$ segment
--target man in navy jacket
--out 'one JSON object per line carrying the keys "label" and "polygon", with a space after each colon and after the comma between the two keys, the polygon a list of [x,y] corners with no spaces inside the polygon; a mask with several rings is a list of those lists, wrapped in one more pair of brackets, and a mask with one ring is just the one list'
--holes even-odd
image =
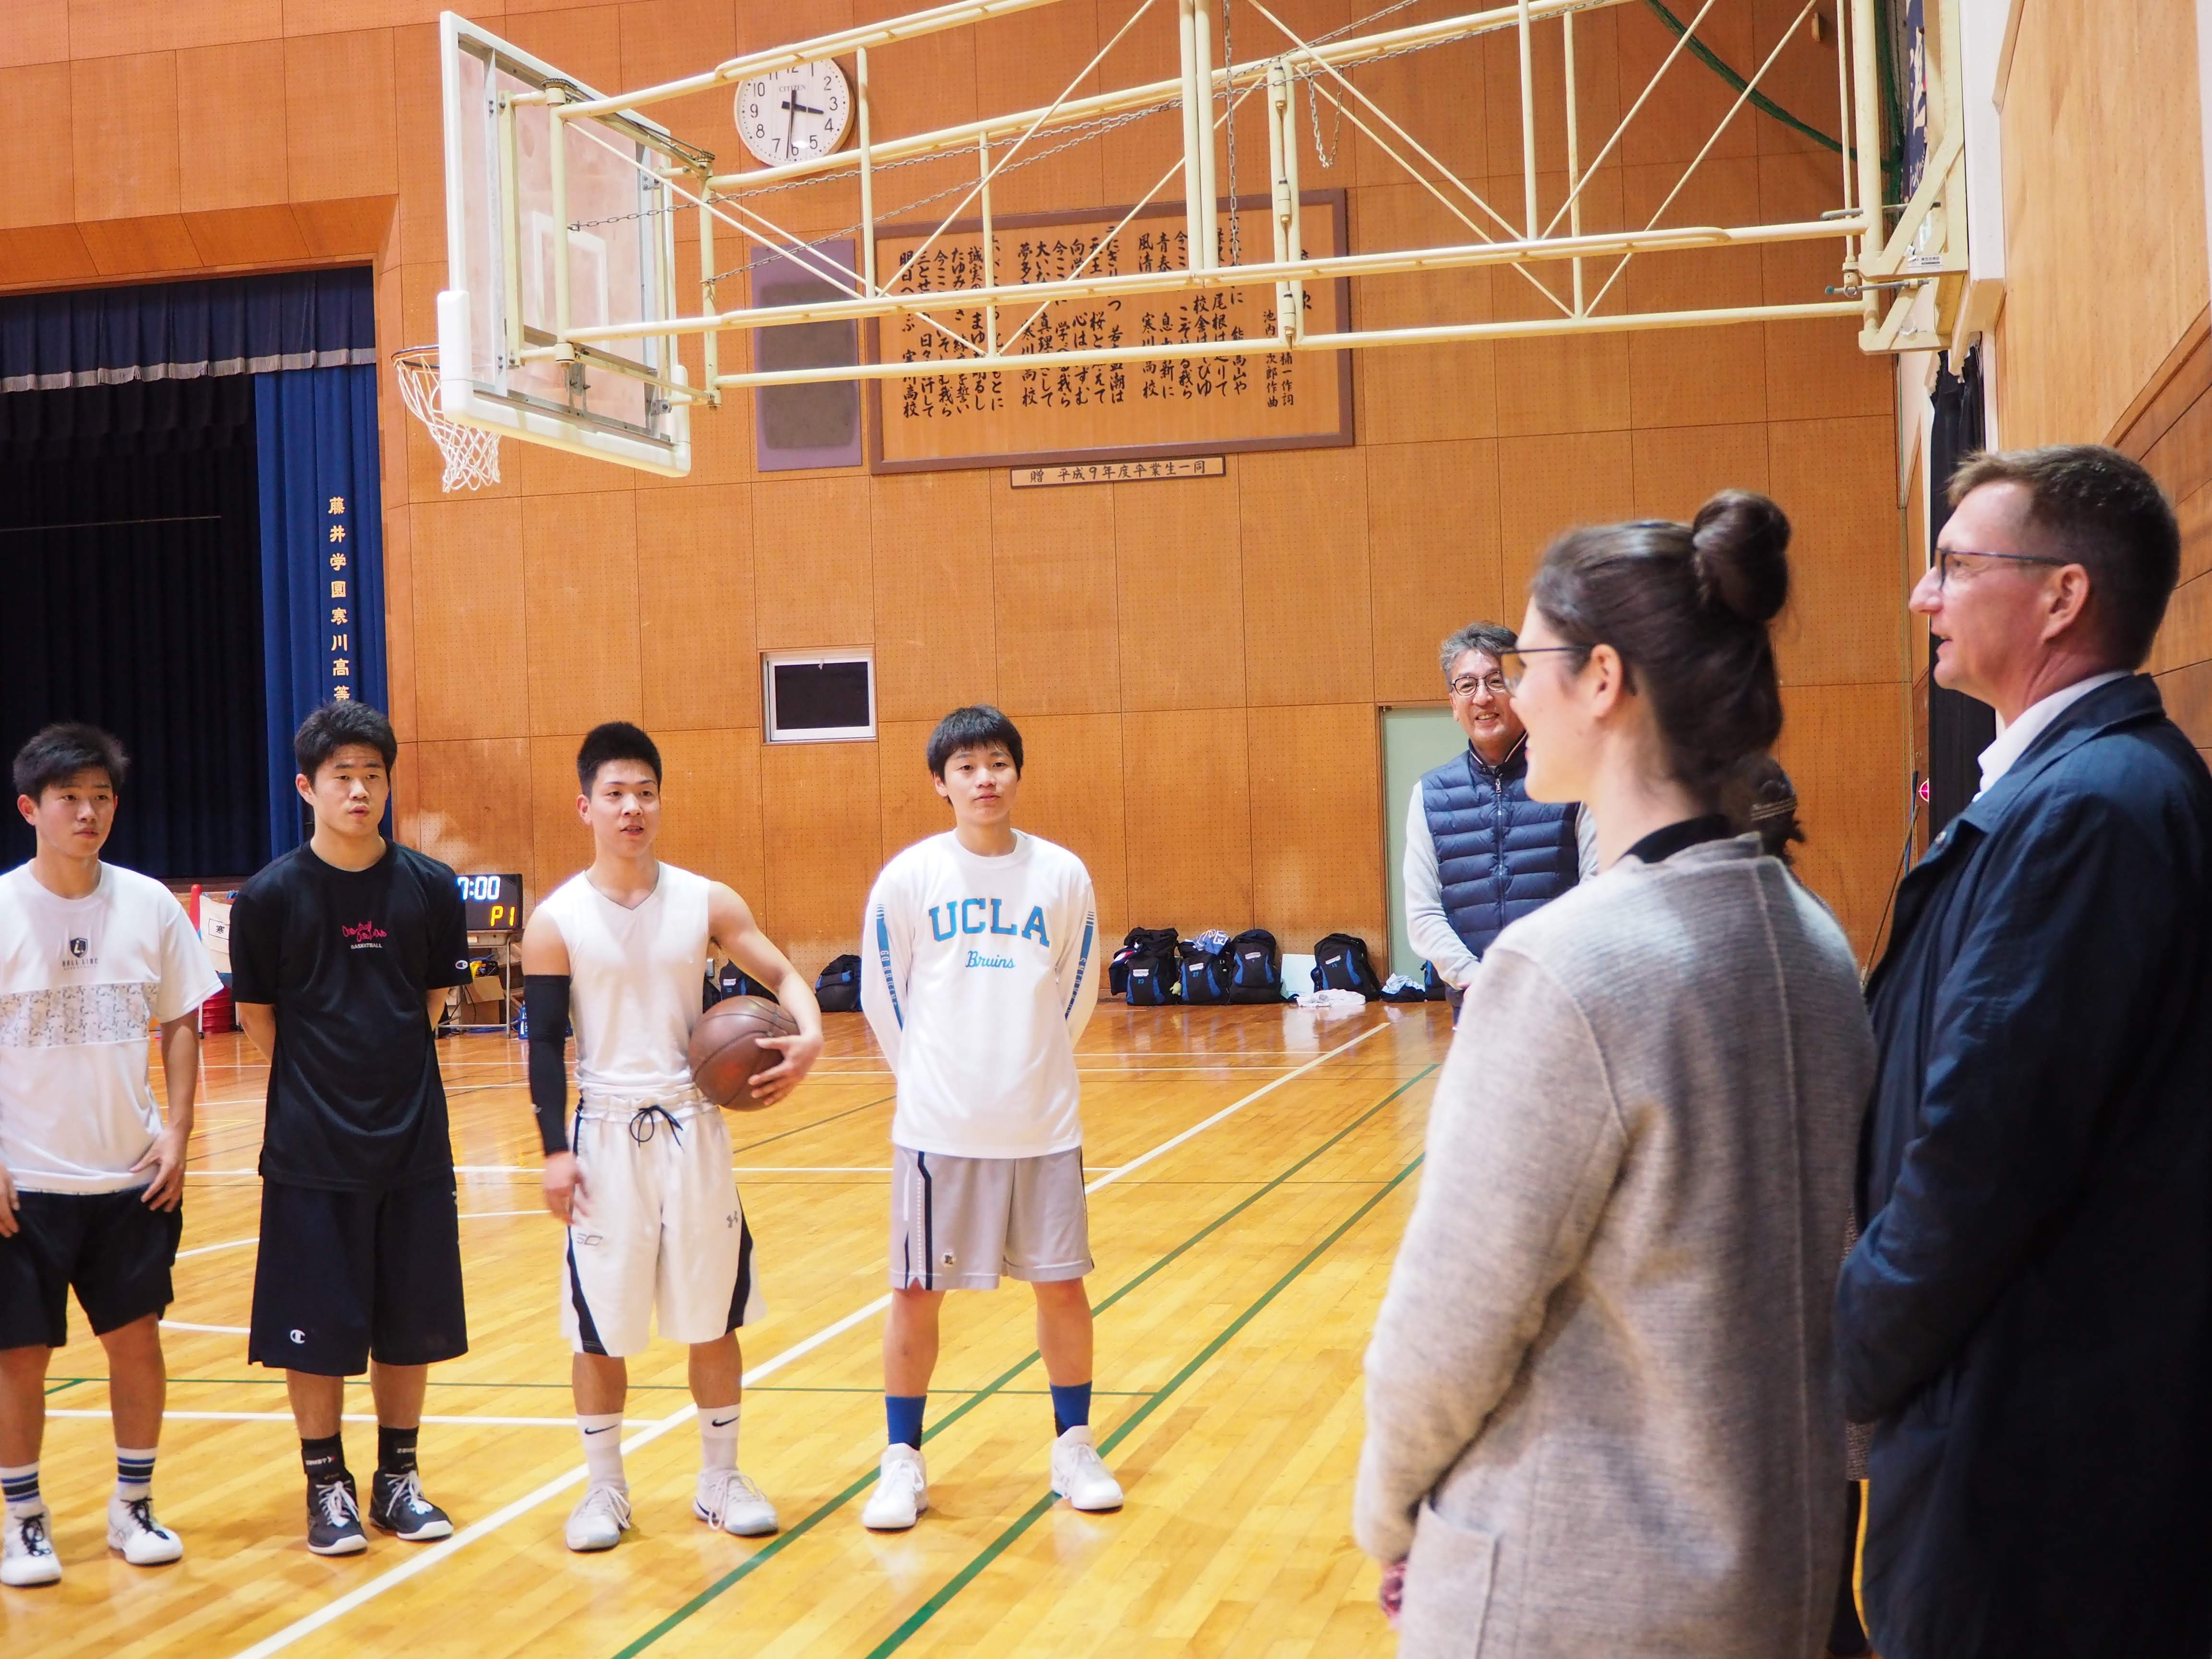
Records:
{"label": "man in navy jacket", "polygon": [[1836,1337],[1847,1416],[1875,1424],[1863,1567],[1870,1637],[1885,1659],[1972,1659],[1974,1655],[2202,1659],[2212,1650],[2212,776],[2141,665],[2179,573],[2179,537],[2172,513],[2144,469],[2110,449],[2072,447],[1977,457],[1957,475],[1937,560],[1911,598],[1939,641],[1936,679],[1993,705],[2007,724],[1982,758],[1982,793],[1936,838],[1899,893],[1896,928],[1869,991],[1882,1054],[1860,1160],[1861,1237],[1838,1285]]}

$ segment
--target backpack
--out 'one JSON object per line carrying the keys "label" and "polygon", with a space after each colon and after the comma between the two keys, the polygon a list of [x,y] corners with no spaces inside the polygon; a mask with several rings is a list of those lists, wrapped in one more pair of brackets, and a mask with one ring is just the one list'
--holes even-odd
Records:
{"label": "backpack", "polygon": [[702,997],[702,1009],[712,1006],[720,1000],[742,995],[759,996],[772,1002],[778,1000],[772,991],[744,973],[733,963],[726,963],[718,974],[707,974]]}
{"label": "backpack", "polygon": [[1128,963],[1139,955],[1164,956],[1172,961],[1176,952],[1178,938],[1176,929],[1133,927],[1126,933],[1122,947],[1115,952],[1109,963],[1108,995],[1122,997],[1127,994]]}
{"label": "backpack", "polygon": [[1229,1000],[1231,962],[1226,944],[1210,947],[1200,939],[1183,942],[1181,947],[1179,987],[1183,1002],[1212,1006]]}
{"label": "backpack", "polygon": [[1449,987],[1437,973],[1433,964],[1424,962],[1423,983],[1428,1001],[1444,1001],[1448,1000]]}
{"label": "backpack", "polygon": [[1225,953],[1230,958],[1230,979],[1226,1000],[1237,1004],[1274,1004],[1282,1002],[1280,951],[1273,933],[1256,928],[1239,933],[1229,942]]}
{"label": "backpack", "polygon": [[1173,1000],[1176,989],[1177,962],[1173,953],[1163,955],[1140,949],[1129,955],[1126,973],[1126,1000],[1130,1006],[1163,1006]]}
{"label": "backpack", "polygon": [[1381,983],[1373,969],[1364,939],[1343,933],[1324,936],[1315,946],[1316,964],[1311,975],[1315,990],[1332,988],[1352,991],[1372,1001],[1381,997]]}
{"label": "backpack", "polygon": [[860,1006],[860,962],[857,955],[845,954],[834,958],[825,966],[816,983],[817,1001],[823,1012],[856,1012]]}

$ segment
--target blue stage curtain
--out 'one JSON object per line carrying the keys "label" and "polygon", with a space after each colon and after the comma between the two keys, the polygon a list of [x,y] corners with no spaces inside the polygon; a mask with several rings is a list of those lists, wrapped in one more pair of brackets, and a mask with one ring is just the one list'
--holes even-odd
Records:
{"label": "blue stage curtain", "polygon": [[0,393],[370,364],[376,362],[372,276],[367,269],[347,269],[15,296],[0,298]]}
{"label": "blue stage curtain", "polygon": [[386,706],[375,367],[366,365],[260,374],[254,378],[259,492],[263,635],[268,751],[270,856],[279,856],[304,840],[304,810],[294,787],[293,735],[307,714],[332,699],[364,701],[380,709]]}

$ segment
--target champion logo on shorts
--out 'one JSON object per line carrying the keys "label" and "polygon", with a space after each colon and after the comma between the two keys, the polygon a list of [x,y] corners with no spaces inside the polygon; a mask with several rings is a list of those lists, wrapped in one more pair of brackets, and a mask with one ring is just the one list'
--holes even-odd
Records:
{"label": "champion logo on shorts", "polygon": [[289,1332],[289,1340],[295,1346],[303,1346],[307,1339],[305,1332],[296,1328]]}

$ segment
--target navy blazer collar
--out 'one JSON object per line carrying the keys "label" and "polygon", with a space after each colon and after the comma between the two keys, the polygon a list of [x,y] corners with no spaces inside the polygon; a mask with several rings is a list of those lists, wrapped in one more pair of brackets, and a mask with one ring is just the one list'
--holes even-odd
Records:
{"label": "navy blazer collar", "polygon": [[2164,716],[2162,699],[2154,678],[2140,672],[2102,686],[2076,700],[2039,737],[2003,775],[1959,814],[1959,820],[1986,833],[1996,826],[2037,776],[2086,742],[2107,732]]}

